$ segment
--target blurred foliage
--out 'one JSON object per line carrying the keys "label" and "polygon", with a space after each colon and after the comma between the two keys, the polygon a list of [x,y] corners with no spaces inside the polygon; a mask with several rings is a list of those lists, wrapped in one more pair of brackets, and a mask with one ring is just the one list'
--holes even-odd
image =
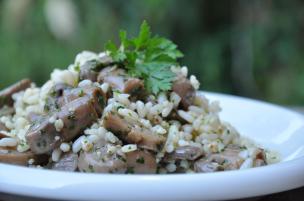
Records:
{"label": "blurred foliage", "polygon": [[[67,1],[74,6],[77,16],[76,28],[68,38],[58,38],[51,30],[49,22],[51,16],[45,14],[49,2],[29,0],[20,1],[0,0],[0,88],[6,86],[24,77],[29,77],[39,84],[47,80],[53,68],[65,68],[73,61],[76,54],[83,50],[101,51],[107,39],[116,40],[117,33],[120,28],[126,29],[130,33],[136,33],[141,22],[146,19],[151,26],[153,32],[168,37],[179,45],[185,56],[180,62],[189,67],[191,73],[196,74],[202,84],[201,89],[206,90],[228,93],[257,98],[283,104],[304,104],[304,41],[302,37],[304,33],[304,2],[299,0],[292,1],[276,0],[278,1],[262,0],[253,1],[245,0],[210,1],[194,0],[190,1],[184,0],[134,0],[124,1],[120,0],[104,1],[90,0]],[[55,11],[54,18],[58,19]]]}

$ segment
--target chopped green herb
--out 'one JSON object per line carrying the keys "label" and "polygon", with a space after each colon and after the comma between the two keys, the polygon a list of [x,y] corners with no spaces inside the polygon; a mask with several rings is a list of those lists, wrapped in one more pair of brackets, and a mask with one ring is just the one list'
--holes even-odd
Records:
{"label": "chopped green herb", "polygon": [[50,110],[50,105],[49,104],[45,104],[44,109],[44,111],[49,112]]}
{"label": "chopped green herb", "polygon": [[76,72],[80,72],[80,67],[79,62],[74,68],[74,69]]}
{"label": "chopped green herb", "polygon": [[134,174],[134,167],[127,167],[127,169],[125,173],[128,174]]}
{"label": "chopped green herb", "polygon": [[56,100],[54,104],[56,110],[59,110],[60,108],[59,104],[58,104]]}
{"label": "chopped green herb", "polygon": [[241,151],[242,150],[246,150],[248,148],[245,146],[240,146]]}
{"label": "chopped green herb", "polygon": [[89,167],[89,172],[93,172],[91,173],[95,172],[95,171],[92,165],[87,166]]}
{"label": "chopped green herb", "polygon": [[113,89],[113,91],[112,89],[113,93],[121,94],[121,92],[117,89]]}
{"label": "chopped green herb", "polygon": [[104,107],[106,103],[105,102],[104,97],[100,95],[99,97],[98,95],[98,103],[102,106]]}
{"label": "chopped green herb", "polygon": [[176,45],[170,40],[157,36],[152,36],[149,26],[145,20],[141,25],[139,35],[136,37],[129,39],[125,30],[120,31],[120,39],[121,43],[119,48],[114,43],[110,41],[106,44],[105,48],[115,63],[127,69],[129,74],[132,76],[138,77],[144,80],[146,89],[152,93],[157,94],[161,91],[167,91],[171,89],[173,79],[175,75],[169,68],[173,65],[178,65],[177,59],[183,57],[183,54],[178,50]]}
{"label": "chopped green herb", "polygon": [[50,91],[50,96],[54,97],[58,94],[57,93],[54,89]]}
{"label": "chopped green herb", "polygon": [[117,108],[117,112],[119,109],[124,109],[126,107],[122,106],[118,106]]}
{"label": "chopped green herb", "polygon": [[76,120],[76,117],[73,111],[69,111],[68,117],[66,117],[70,120]]}
{"label": "chopped green herb", "polygon": [[84,92],[83,89],[81,89],[78,95],[79,97],[83,97],[84,96]]}
{"label": "chopped green herb", "polygon": [[123,157],[119,155],[117,155],[117,158],[122,161],[125,162],[126,162],[126,159]]}
{"label": "chopped green herb", "polygon": [[144,164],[145,162],[145,161],[144,157],[139,157],[141,158],[136,159],[136,162],[140,164]]}

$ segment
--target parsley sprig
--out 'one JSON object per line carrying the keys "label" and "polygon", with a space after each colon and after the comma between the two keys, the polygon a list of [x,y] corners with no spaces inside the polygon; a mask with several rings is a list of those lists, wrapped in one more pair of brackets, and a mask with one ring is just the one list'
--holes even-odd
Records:
{"label": "parsley sprig", "polygon": [[173,65],[178,65],[177,59],[183,57],[183,54],[177,49],[177,45],[168,39],[157,36],[152,36],[149,26],[145,20],[141,25],[139,35],[133,38],[127,38],[127,31],[121,30],[119,36],[121,43],[119,47],[110,41],[106,44],[105,48],[115,63],[124,68],[127,69],[129,76],[138,77],[144,80],[146,89],[153,94],[157,94],[161,91],[167,91],[171,89],[173,78],[174,80],[175,74],[169,69]]}

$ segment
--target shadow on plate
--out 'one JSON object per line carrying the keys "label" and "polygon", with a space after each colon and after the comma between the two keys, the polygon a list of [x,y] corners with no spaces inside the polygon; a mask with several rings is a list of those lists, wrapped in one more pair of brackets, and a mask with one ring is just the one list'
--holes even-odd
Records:
{"label": "shadow on plate", "polygon": [[[303,201],[304,195],[304,187],[302,188],[301,188],[285,192],[275,194],[261,197],[250,198],[244,199],[239,199],[234,201]],[[0,193],[0,201],[59,201],[61,200],[57,200],[45,199],[37,198],[21,196],[14,195],[2,193]]]}

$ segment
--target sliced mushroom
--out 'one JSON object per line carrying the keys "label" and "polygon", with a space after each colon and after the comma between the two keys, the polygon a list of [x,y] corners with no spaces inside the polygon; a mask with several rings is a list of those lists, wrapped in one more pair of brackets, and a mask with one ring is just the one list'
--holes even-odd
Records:
{"label": "sliced mushroom", "polygon": [[62,107],[60,112],[58,113],[57,118],[62,120],[64,125],[64,126],[60,132],[62,137],[64,141],[69,141],[73,139],[79,135],[85,128],[89,126],[96,120],[97,120],[98,116],[93,104],[92,103],[92,99],[86,97],[82,97],[75,100]]}
{"label": "sliced mushroom", "polygon": [[126,153],[126,159],[129,173],[142,174],[152,174],[156,173],[157,169],[156,157],[147,151],[143,150],[137,150],[135,151],[134,151]]}
{"label": "sliced mushroom", "polygon": [[157,151],[161,150],[162,147],[165,141],[165,137],[152,133],[151,130],[146,129],[142,128],[132,128],[131,132],[129,132],[125,139],[128,143],[134,143],[138,145],[141,148],[157,152]]}
{"label": "sliced mushroom", "polygon": [[119,116],[115,114],[114,114],[109,113],[105,118],[104,123],[104,127],[115,134],[122,140],[128,143],[135,144],[137,144],[140,148],[147,149],[153,151],[159,151],[162,147],[165,141],[165,137],[155,134],[151,131],[147,129],[143,128],[136,127],[135,125],[132,125],[128,122]]}
{"label": "sliced mushroom", "polygon": [[87,61],[82,65],[80,67],[80,80],[84,80],[87,79],[93,81],[91,82],[96,82],[100,70],[105,67],[111,65],[112,61],[111,57],[105,55],[98,60],[91,60]]}
{"label": "sliced mushroom", "polygon": [[201,172],[206,173],[219,171],[223,170],[220,164],[219,164],[215,162],[211,162],[207,160],[200,160],[194,163],[194,171],[197,172]]}
{"label": "sliced mushroom", "polygon": [[62,107],[60,112],[59,112],[54,115],[55,119],[62,119],[64,127],[59,131],[56,130],[54,123],[50,122],[48,117],[42,120],[42,121],[33,125],[26,134],[26,138],[32,151],[37,154],[47,153],[57,147],[61,142],[65,141],[69,141],[73,139],[79,135],[83,130],[94,122],[98,117],[98,116],[94,107],[91,100],[87,97],[81,97],[69,103]]}
{"label": "sliced mushroom", "polygon": [[109,153],[107,148],[107,144],[106,142],[102,142],[97,146],[96,144],[93,150],[89,152],[83,151],[80,153],[78,163],[78,167],[79,171],[84,172],[108,173],[125,173],[127,170],[127,166],[125,157],[113,152]]}
{"label": "sliced mushroom", "polygon": [[107,67],[100,71],[97,80],[99,83],[107,83],[114,89],[118,90],[122,92],[124,89],[124,83],[127,76],[127,73],[123,69],[115,67]]}
{"label": "sliced mushroom", "polygon": [[144,82],[142,80],[135,78],[131,78],[126,81],[124,86],[123,93],[126,93],[131,95],[131,100],[135,100],[142,99],[147,96],[147,93],[144,86]]}
{"label": "sliced mushroom", "polygon": [[4,148],[0,149],[0,161],[1,163],[5,163],[19,165],[26,166],[29,164],[29,160],[33,158],[34,162],[33,164],[37,165],[44,164],[48,161],[48,156],[46,155],[37,155],[30,151],[24,152],[19,152],[15,150],[3,149]]}
{"label": "sliced mushroom", "polygon": [[61,107],[65,104],[63,96],[64,92],[64,91],[73,89],[72,88],[72,87],[66,84],[62,83],[57,83],[59,84],[55,84],[50,91],[49,95],[46,100],[45,107],[46,108],[44,108],[46,112],[50,112],[51,113],[59,111],[60,107]]}
{"label": "sliced mushroom", "polygon": [[129,77],[125,71],[125,70],[115,67],[107,67],[100,72],[98,78],[98,82],[101,83],[108,83],[111,87],[113,89],[120,91],[120,92],[130,94],[132,100],[143,99],[146,95],[147,93],[144,86],[144,82],[141,79]]}
{"label": "sliced mushroom", "polygon": [[106,95],[101,89],[101,88],[94,86],[87,86],[85,87],[74,88],[72,89],[66,90],[64,91],[62,96],[61,97],[58,101],[59,107],[61,107],[76,99],[83,97],[87,97],[90,98],[93,104],[95,109],[100,117],[101,113],[102,114],[103,109],[105,106],[107,100],[107,96]]}
{"label": "sliced mushroom", "polygon": [[197,159],[202,156],[203,156],[204,152],[203,152],[202,148],[200,148],[196,146],[186,145],[187,146],[183,146],[176,148],[176,149],[171,155],[170,153],[170,158],[174,159],[175,160],[188,160],[193,161]]}
{"label": "sliced mushroom", "polygon": [[240,147],[236,145],[228,145],[226,149],[223,152],[215,154],[211,154],[205,158],[199,160],[194,163],[194,168],[196,172],[202,172],[214,170],[216,171],[223,170],[232,170],[239,169],[244,160],[239,156],[239,152],[242,151]]}
{"label": "sliced mushroom", "polygon": [[178,79],[174,82],[172,86],[172,90],[180,96],[181,98],[180,106],[184,109],[187,110],[189,106],[193,104],[195,97],[196,93],[194,88],[191,84],[189,80],[183,77],[179,79]]}
{"label": "sliced mushroom", "polygon": [[119,116],[115,114],[109,113],[104,119],[104,127],[108,130],[112,132],[118,136],[120,138],[125,139],[125,136],[131,131],[132,125],[131,125],[126,121]]}
{"label": "sliced mushroom", "polygon": [[32,82],[28,79],[24,79],[12,85],[1,91],[0,92],[0,108],[1,108],[5,105],[12,106],[14,102],[12,98],[12,96],[13,94],[24,90],[30,87],[31,83]]}
{"label": "sliced mushroom", "polygon": [[56,131],[54,124],[54,123],[49,122],[49,118],[48,117],[44,117],[38,122],[36,122],[31,126],[26,134],[26,139],[32,151],[36,154],[42,154],[47,153],[58,147],[61,141],[59,137],[60,133]]}
{"label": "sliced mushroom", "polygon": [[78,155],[71,152],[64,154],[60,159],[59,161],[53,164],[51,169],[63,171],[66,171],[73,172],[77,170],[78,162]]}

